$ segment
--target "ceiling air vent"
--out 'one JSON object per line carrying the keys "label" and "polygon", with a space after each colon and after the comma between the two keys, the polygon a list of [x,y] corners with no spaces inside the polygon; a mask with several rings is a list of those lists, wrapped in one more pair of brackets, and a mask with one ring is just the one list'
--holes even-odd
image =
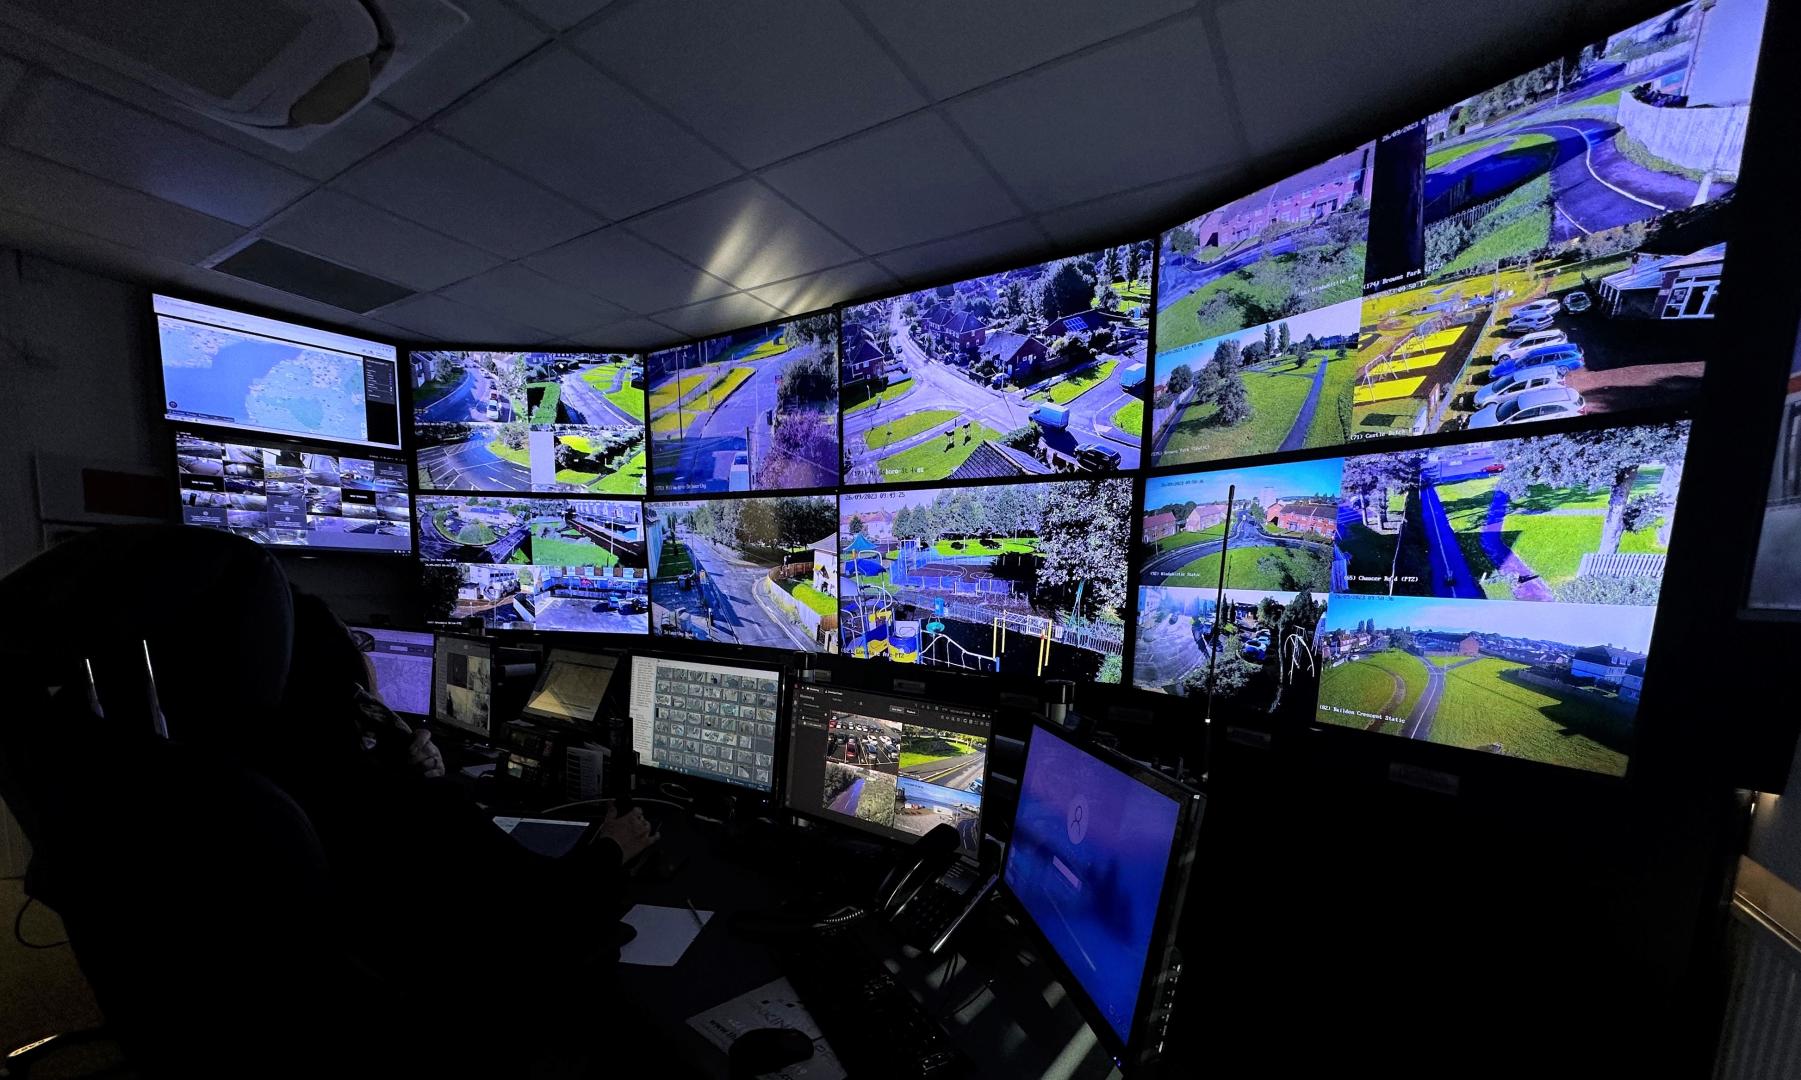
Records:
{"label": "ceiling air vent", "polygon": [[264,239],[258,239],[215,265],[212,269],[279,290],[358,313],[364,313],[414,294],[414,290]]}
{"label": "ceiling air vent", "polygon": [[295,150],[371,99],[463,28],[468,16],[444,0],[0,0],[0,28],[6,28],[11,46],[54,67],[59,74],[126,96],[150,92],[284,148]]}

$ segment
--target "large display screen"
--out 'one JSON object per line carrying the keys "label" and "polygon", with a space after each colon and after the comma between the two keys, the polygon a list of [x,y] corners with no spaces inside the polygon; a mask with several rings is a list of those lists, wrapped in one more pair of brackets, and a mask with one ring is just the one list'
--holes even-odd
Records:
{"label": "large display screen", "polygon": [[410,554],[412,550],[412,511],[404,459],[389,455],[351,457],[306,450],[296,446],[220,440],[199,432],[176,431],[177,492],[183,524],[226,531],[269,546]]}
{"label": "large display screen", "polygon": [[418,453],[418,486],[423,490],[538,492],[639,496],[646,490],[643,375],[635,357],[622,354],[447,351],[412,352],[414,432]]}
{"label": "large display screen", "polygon": [[845,482],[857,484],[1041,475],[1059,470],[1109,471],[1139,466],[1153,245],[1140,242],[845,308],[842,313],[840,349]]}
{"label": "large display screen", "polygon": [[786,770],[785,799],[790,810],[839,822],[905,842],[913,842],[940,824],[949,824],[958,832],[960,849],[973,857],[980,847],[982,805],[993,716],[990,712],[918,699],[830,685],[799,684],[794,691]]}
{"label": "large display screen", "polygon": [[1120,1042],[1130,1039],[1182,809],[1178,802],[1040,727],[1030,734],[1013,831],[1003,872],[1004,881]]}
{"label": "large display screen", "polygon": [[1687,446],[1688,424],[1671,422],[1150,479],[1139,540],[1142,568],[1133,679],[1142,688],[1189,696],[1213,695],[1255,712],[1314,712],[1318,721],[1615,775],[1625,770]]}
{"label": "large display screen", "polygon": [[1129,480],[1108,479],[847,493],[841,496],[839,514],[839,624],[842,649],[848,655],[968,671],[1114,682],[1121,681],[1132,490]]}
{"label": "large display screen", "polygon": [[1185,464],[1385,437],[1494,428],[1684,403],[1698,394],[1703,364],[1721,343],[1714,321],[1766,0],[1682,5],[1449,107],[1414,125],[1167,232],[1160,240],[1151,463]]}
{"label": "large display screen", "polygon": [[648,632],[648,560],[643,505],[636,501],[508,496],[420,495],[417,500],[417,519],[428,609],[448,620],[479,618],[485,627],[500,629],[644,634]]}
{"label": "large display screen", "polygon": [[681,494],[832,487],[840,472],[837,420],[836,320],[830,313],[739,331],[647,355],[645,360],[654,483],[659,494]]}
{"label": "large display screen", "polygon": [[837,642],[838,504],[833,496],[776,496],[700,501],[654,501],[647,504],[652,630],[661,636],[793,651],[835,651]]}
{"label": "large display screen", "polygon": [[399,450],[401,437],[397,349],[390,345],[155,293],[151,301],[157,326],[166,419],[175,421]]}

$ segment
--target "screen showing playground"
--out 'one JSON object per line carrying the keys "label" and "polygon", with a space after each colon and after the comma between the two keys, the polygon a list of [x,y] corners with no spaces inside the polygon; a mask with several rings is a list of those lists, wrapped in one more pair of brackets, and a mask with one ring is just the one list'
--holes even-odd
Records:
{"label": "screen showing playground", "polygon": [[635,356],[623,354],[420,350],[410,354],[419,489],[439,491],[550,492],[604,496],[640,496],[646,491],[643,372]]}
{"label": "screen showing playground", "polygon": [[407,487],[405,462],[397,456],[350,457],[273,442],[221,441],[202,431],[176,431],[178,496],[183,524],[226,531],[269,546],[412,554],[412,503]]}
{"label": "screen showing playground", "polygon": [[397,450],[401,445],[397,350],[391,345],[153,293],[166,417],[173,421]]}
{"label": "screen showing playground", "polygon": [[843,494],[839,512],[839,631],[842,651],[852,656],[978,672],[994,672],[1105,682],[1121,682],[1132,483],[1124,479],[1073,480]]}
{"label": "screen showing playground", "polygon": [[1274,465],[1151,477],[1137,539],[1140,570],[1133,682],[1145,690],[1226,701],[1253,713],[1311,715],[1319,722],[1617,775],[1626,768],[1687,448],[1688,424],[1676,421]]}

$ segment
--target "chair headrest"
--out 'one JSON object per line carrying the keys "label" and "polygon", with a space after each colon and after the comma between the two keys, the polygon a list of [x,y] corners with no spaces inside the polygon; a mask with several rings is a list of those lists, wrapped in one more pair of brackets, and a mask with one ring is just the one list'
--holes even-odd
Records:
{"label": "chair headrest", "polygon": [[0,624],[0,653],[60,662],[137,650],[139,640],[149,645],[161,707],[177,736],[181,716],[212,716],[226,704],[233,713],[274,708],[285,686],[292,640],[292,610],[287,578],[275,558],[251,541],[222,532],[172,525],[111,527],[68,540],[30,560],[0,580],[0,608],[11,616]]}

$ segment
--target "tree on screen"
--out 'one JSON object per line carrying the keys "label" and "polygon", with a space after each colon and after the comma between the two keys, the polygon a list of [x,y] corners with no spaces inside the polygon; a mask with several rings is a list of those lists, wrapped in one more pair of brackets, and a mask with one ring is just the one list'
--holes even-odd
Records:
{"label": "tree on screen", "polygon": [[1127,247],[1125,258],[1125,268],[1128,281],[1137,282],[1146,268],[1145,249],[1145,244],[1134,244]]}
{"label": "tree on screen", "polygon": [[1186,391],[1194,382],[1193,370],[1187,364],[1180,364],[1171,370],[1167,382],[1167,386],[1170,393],[1178,396]]}
{"label": "tree on screen", "polygon": [[1116,617],[1126,598],[1126,559],[1131,521],[1131,484],[1120,479],[1060,485],[1045,500],[1038,535],[1038,551],[1043,561],[1038,574],[1039,585],[1072,600],[1076,585],[1085,582],[1083,615],[1095,612]]}
{"label": "tree on screen", "polygon": [[811,344],[821,348],[829,348],[833,340],[835,329],[833,317],[829,313],[796,320],[788,325],[788,332],[794,336],[796,342]]}
{"label": "tree on screen", "polygon": [[1041,313],[1046,323],[1091,308],[1095,292],[1095,278],[1084,273],[1077,261],[1068,261],[1060,265],[1045,283],[1041,297]]}
{"label": "tree on screen", "polygon": [[1170,231],[1165,238],[1165,244],[1172,251],[1180,255],[1188,255],[1198,247],[1198,240],[1193,231],[1186,226],[1182,226]]}
{"label": "tree on screen", "polygon": [[[1583,492],[1605,490],[1609,495],[1597,554],[1614,555],[1628,526],[1629,509],[1633,488],[1642,468],[1680,462],[1686,452],[1688,423],[1678,422],[1519,440],[1506,452],[1506,467],[1497,486],[1515,500],[1527,498],[1536,484],[1553,489],[1572,489]],[[1633,514],[1631,520],[1643,529],[1661,515],[1641,511]]]}
{"label": "tree on screen", "polygon": [[1292,344],[1291,331],[1288,323],[1284,321],[1277,327],[1277,351],[1283,353],[1290,351]]}
{"label": "tree on screen", "polygon": [[846,528],[848,535],[854,536],[867,534],[867,527],[865,523],[859,515],[853,514]]}

